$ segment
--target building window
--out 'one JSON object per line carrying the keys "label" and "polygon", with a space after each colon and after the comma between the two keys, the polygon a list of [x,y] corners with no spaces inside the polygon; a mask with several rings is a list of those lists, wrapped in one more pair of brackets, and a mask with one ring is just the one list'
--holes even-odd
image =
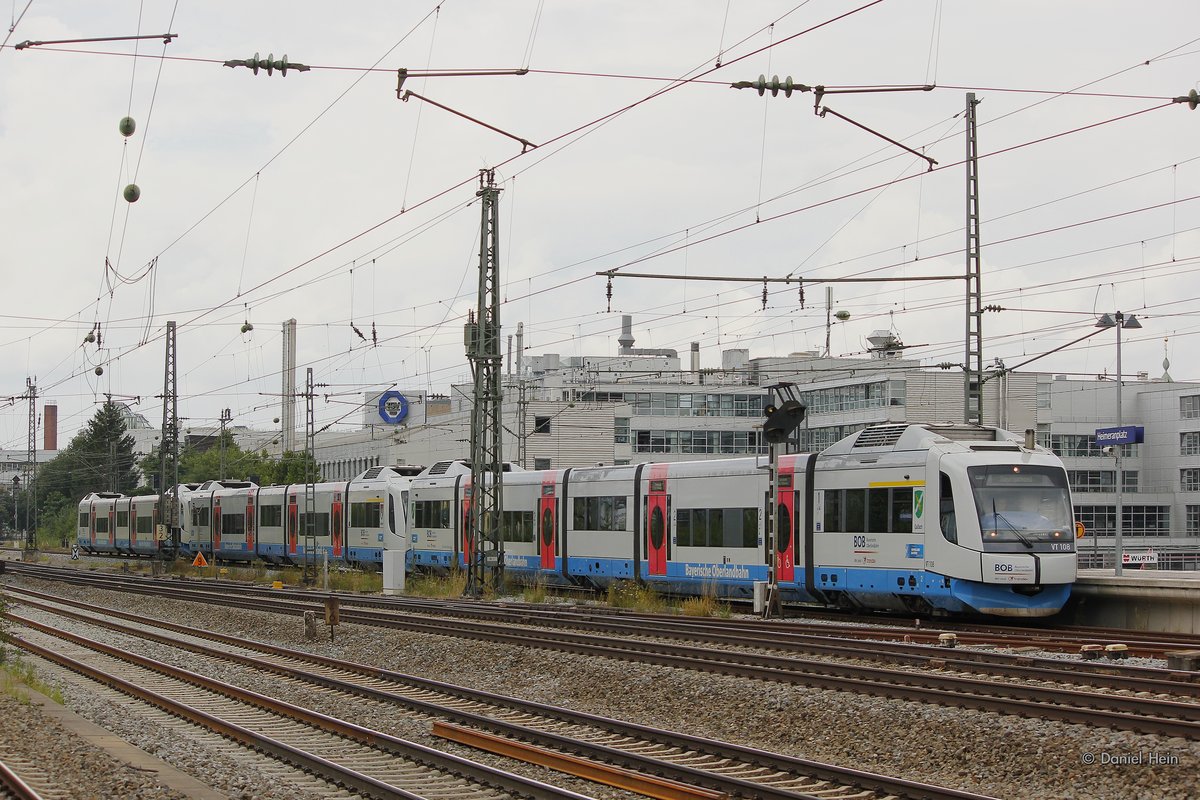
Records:
{"label": "building window", "polygon": [[1180,417],[1184,419],[1191,419],[1200,418],[1200,395],[1193,395],[1189,396],[1180,396]]}
{"label": "building window", "polygon": [[1180,470],[1181,491],[1200,491],[1200,468],[1184,468]]}
{"label": "building window", "polygon": [[614,442],[620,444],[628,444],[630,441],[630,418],[616,417],[614,420]]}
{"label": "building window", "polygon": [[1123,533],[1132,536],[1145,536],[1166,537],[1170,535],[1169,515],[1169,506],[1123,506],[1122,512],[1123,528]]}
{"label": "building window", "polygon": [[1042,423],[1037,425],[1036,434],[1036,444],[1046,449],[1050,449],[1051,443],[1051,426],[1047,423]]}
{"label": "building window", "polygon": [[1038,382],[1036,388],[1036,408],[1051,408],[1051,396],[1052,384],[1049,382]]}
{"label": "building window", "polygon": [[[1096,443],[1094,434],[1051,434],[1050,439],[1050,449],[1057,455],[1061,457],[1107,457]],[[1137,457],[1139,445],[1135,444],[1120,445],[1122,457]]]}
{"label": "building window", "polygon": [[534,458],[534,470],[547,470],[551,469],[551,458]]}
{"label": "building window", "polygon": [[551,416],[535,416],[535,423],[533,433],[538,434],[548,434],[551,430]]}
{"label": "building window", "polygon": [[633,450],[640,453],[730,454],[762,454],[768,451],[759,431],[735,431],[689,430],[649,431],[641,430],[632,432]]}
{"label": "building window", "polygon": [[1191,536],[1200,536],[1200,505],[1188,505],[1186,508],[1186,535]]}
{"label": "building window", "polygon": [[1116,522],[1114,506],[1087,505],[1075,506],[1075,513],[1077,521],[1083,523],[1087,532],[1094,536],[1114,536]]}
{"label": "building window", "polygon": [[1077,493],[1098,492],[1113,492],[1115,488],[1115,470],[1067,470],[1068,480],[1072,490]]}
{"label": "building window", "polygon": [[1137,493],[1139,490],[1139,473],[1135,470],[1122,471],[1122,491],[1129,493]]}
{"label": "building window", "polygon": [[1180,455],[1189,456],[1200,455],[1200,431],[1194,431],[1192,432],[1185,432],[1180,434]]}

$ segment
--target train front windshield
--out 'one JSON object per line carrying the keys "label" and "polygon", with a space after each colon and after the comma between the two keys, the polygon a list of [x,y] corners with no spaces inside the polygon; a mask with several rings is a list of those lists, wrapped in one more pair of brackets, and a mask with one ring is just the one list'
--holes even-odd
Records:
{"label": "train front windshield", "polygon": [[1024,465],[990,465],[968,467],[968,475],[980,525],[984,550],[994,552],[1073,552],[1075,545],[1072,513],[1065,470],[1056,467]]}

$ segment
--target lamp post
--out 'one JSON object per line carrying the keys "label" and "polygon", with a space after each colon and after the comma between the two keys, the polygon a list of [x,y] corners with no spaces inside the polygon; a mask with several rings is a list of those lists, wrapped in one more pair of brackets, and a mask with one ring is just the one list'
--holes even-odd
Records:
{"label": "lamp post", "polygon": [[[1143,327],[1134,315],[1125,315],[1117,310],[1114,314],[1104,313],[1096,324],[1097,328],[1116,328],[1116,358],[1117,398],[1116,410],[1118,427],[1123,426],[1122,403],[1123,388],[1121,355],[1122,351],[1122,329],[1139,329]],[[1122,495],[1123,483],[1121,471],[1121,457],[1123,445],[1117,445],[1114,451],[1116,472],[1115,476],[1116,504],[1114,547],[1115,555],[1114,573],[1119,577],[1122,573],[1123,544],[1122,539],[1123,497]]]}

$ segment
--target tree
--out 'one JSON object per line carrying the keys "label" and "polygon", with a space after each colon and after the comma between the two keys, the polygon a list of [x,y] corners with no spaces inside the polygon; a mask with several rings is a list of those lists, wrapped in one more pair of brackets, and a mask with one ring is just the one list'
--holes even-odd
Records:
{"label": "tree", "polygon": [[[38,468],[33,488],[42,529],[53,530],[52,538],[56,544],[74,524],[76,506],[83,497],[92,492],[103,491],[133,492],[138,484],[137,466],[133,452],[135,441],[128,433],[122,412],[116,404],[110,401],[101,406],[86,425],[56,457]],[[22,497],[29,493],[28,487],[22,487]]]}
{"label": "tree", "polygon": [[114,491],[128,493],[138,485],[137,463],[133,454],[134,438],[128,435],[123,415],[115,403],[109,401],[102,406],[87,424],[56,457],[40,467],[36,477],[36,488],[39,498],[39,509],[57,508],[65,502],[76,503],[85,495],[94,491]]}
{"label": "tree", "polygon": [[[280,460],[273,459],[266,451],[244,451],[233,440],[232,433],[224,432],[224,477],[229,480],[249,480],[261,485],[300,483],[305,482],[305,465],[313,459],[306,459],[305,453],[286,452]],[[221,442],[219,438],[217,444],[208,443],[202,448],[186,444],[179,453],[179,482],[184,483],[201,482],[221,478]],[[157,475],[160,468],[160,458],[157,446],[141,463],[142,470],[148,476]],[[314,464],[314,473],[320,481],[319,473]]]}

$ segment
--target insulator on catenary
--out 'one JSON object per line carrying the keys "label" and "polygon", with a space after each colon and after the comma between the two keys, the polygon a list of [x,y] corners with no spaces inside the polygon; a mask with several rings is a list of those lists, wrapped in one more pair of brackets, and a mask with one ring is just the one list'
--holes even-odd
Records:
{"label": "insulator on catenary", "polygon": [[289,70],[300,72],[311,70],[309,66],[302,64],[289,62],[286,54],[279,60],[275,60],[272,53],[265,60],[256,52],[253,58],[230,60],[224,62],[224,66],[231,67],[244,66],[249,68],[256,76],[260,69],[265,70],[268,76],[272,75],[274,71],[278,71],[285,78]]}

